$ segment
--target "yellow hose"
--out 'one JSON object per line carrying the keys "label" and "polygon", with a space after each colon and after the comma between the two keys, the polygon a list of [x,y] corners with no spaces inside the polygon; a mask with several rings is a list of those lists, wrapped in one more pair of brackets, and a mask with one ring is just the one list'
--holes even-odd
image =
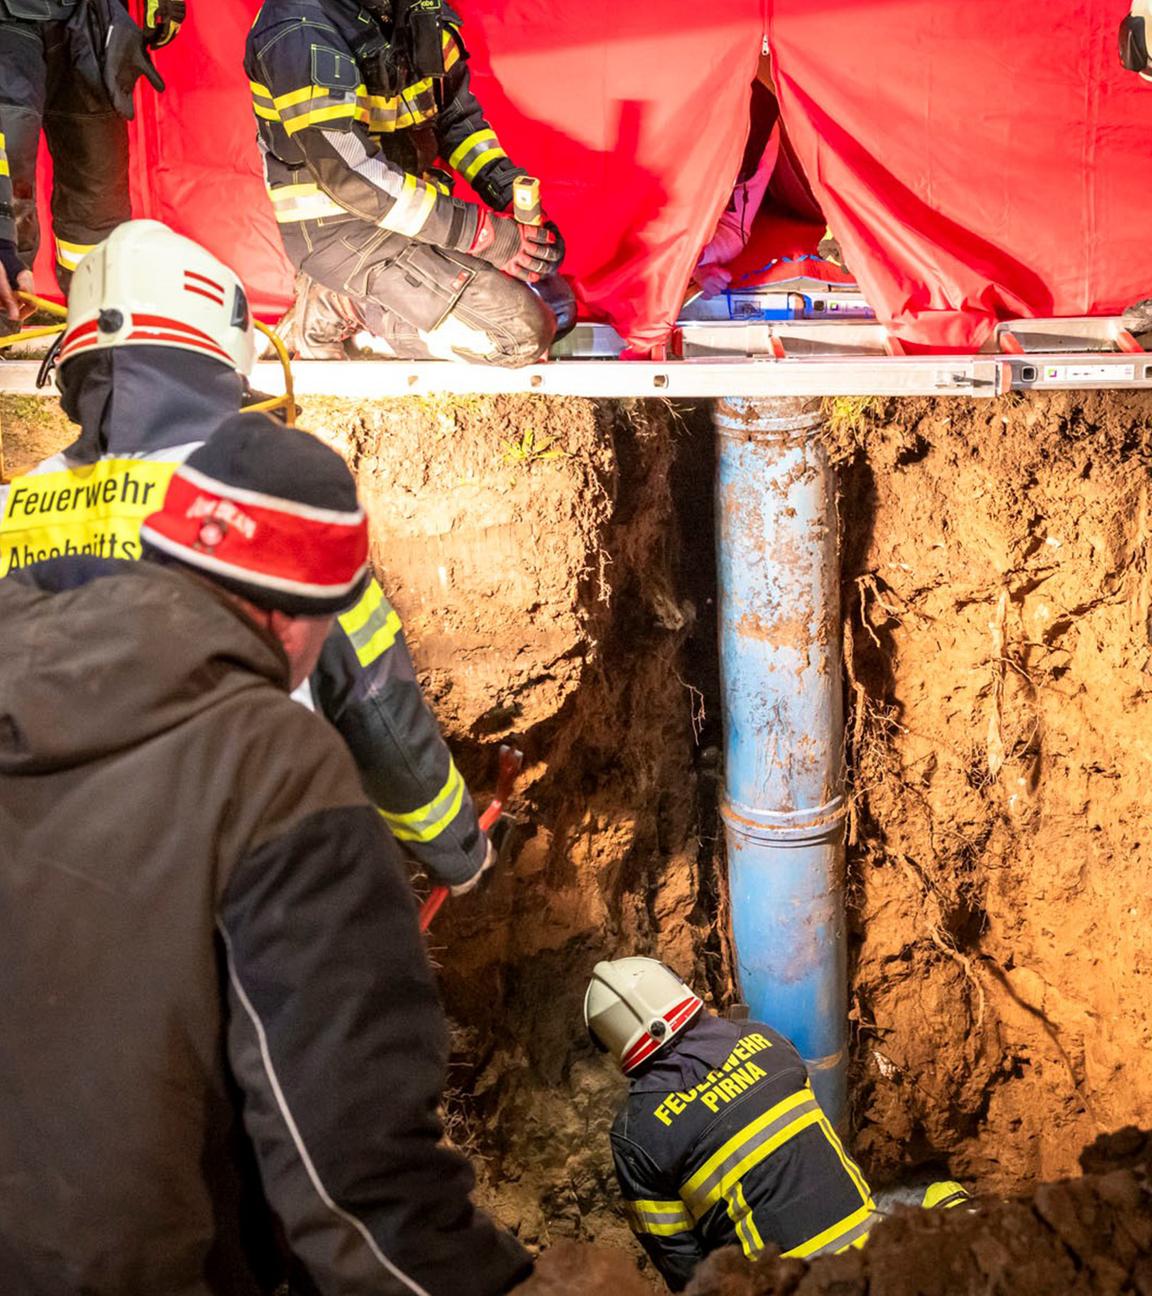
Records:
{"label": "yellow hose", "polygon": [[245,407],[248,411],[261,412],[283,408],[285,424],[294,427],[296,410],[294,391],[294,384],[290,358],[282,340],[269,328],[258,321],[254,321],[256,329],[260,332],[271,342],[281,364],[284,376],[285,390],[284,396],[263,401]]}

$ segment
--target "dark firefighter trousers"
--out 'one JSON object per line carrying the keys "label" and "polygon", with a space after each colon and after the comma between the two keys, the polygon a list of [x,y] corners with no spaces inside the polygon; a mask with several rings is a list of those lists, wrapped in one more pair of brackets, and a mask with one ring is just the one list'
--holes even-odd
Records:
{"label": "dark firefighter trousers", "polygon": [[0,18],[0,129],[5,134],[13,188],[18,251],[24,263],[31,266],[39,247],[40,233],[36,204],[36,167],[40,133],[43,128],[54,166],[51,207],[56,243],[57,277],[65,292],[76,263],[131,215],[128,181],[128,137],[126,123],[117,115],[107,97],[76,74],[71,42],[77,38],[67,22]]}
{"label": "dark firefighter trousers", "polygon": [[[528,285],[465,253],[442,249],[353,219],[309,221],[282,224],[280,230],[290,259],[300,271],[326,288],[349,297],[365,329],[383,341],[397,359],[454,359],[514,367],[532,363],[547,351],[557,328],[554,314]],[[346,337],[356,330],[352,325],[341,330]]]}

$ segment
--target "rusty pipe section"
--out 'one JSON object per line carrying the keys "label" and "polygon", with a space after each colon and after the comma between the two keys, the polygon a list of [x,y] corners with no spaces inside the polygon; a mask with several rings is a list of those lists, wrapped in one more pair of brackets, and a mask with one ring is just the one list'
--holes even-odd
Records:
{"label": "rusty pipe section", "polygon": [[792,1039],[808,1066],[817,1095],[834,1125],[845,1120],[848,1047],[846,929],[844,899],[844,746],[839,604],[839,550],[834,475],[816,431],[820,424],[819,403],[800,398],[719,400],[713,416],[718,436],[717,515],[719,627],[725,738],[725,785],[723,807],[730,882],[733,935],[743,996],[753,1018],[766,1022]]}

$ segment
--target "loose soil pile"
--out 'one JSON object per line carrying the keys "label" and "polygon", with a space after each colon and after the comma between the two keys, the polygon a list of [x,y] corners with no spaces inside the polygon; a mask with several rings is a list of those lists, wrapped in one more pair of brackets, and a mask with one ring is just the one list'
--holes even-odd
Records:
{"label": "loose soil pile", "polygon": [[924,1212],[907,1208],[875,1228],[865,1249],[806,1263],[767,1255],[752,1265],[735,1249],[716,1254],[699,1268],[685,1296],[929,1296],[936,1293],[958,1296],[1108,1296],[1152,1294],[1152,1136],[1130,1129],[1100,1141],[1082,1156],[1086,1177],[1040,1186],[1032,1199],[981,1202],[973,1211]]}

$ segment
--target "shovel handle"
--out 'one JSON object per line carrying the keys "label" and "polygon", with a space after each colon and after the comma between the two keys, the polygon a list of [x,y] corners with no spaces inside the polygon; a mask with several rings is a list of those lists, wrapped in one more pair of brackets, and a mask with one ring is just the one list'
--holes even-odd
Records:
{"label": "shovel handle", "polygon": [[[486,834],[493,828],[503,812],[504,804],[510,797],[523,762],[523,753],[507,744],[503,744],[500,749],[497,787],[494,798],[479,818],[479,826]],[[449,894],[448,886],[438,885],[432,888],[420,909],[419,924],[421,932],[426,932]]]}

